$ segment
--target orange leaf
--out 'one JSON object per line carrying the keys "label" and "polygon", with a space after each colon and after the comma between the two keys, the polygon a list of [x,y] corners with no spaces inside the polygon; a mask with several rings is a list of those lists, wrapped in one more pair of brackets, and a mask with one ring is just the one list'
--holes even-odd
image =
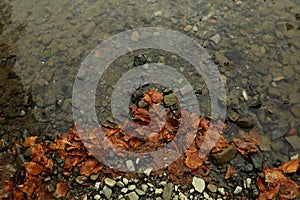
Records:
{"label": "orange leaf", "polygon": [[281,187],[280,188],[279,193],[279,197],[282,199],[293,199],[297,197],[299,192],[299,190],[298,192],[299,187],[296,183],[286,178],[287,179],[282,179],[280,182]]}
{"label": "orange leaf", "polygon": [[262,170],[264,171],[263,172],[265,176],[265,181],[268,183],[274,184],[278,183],[281,179],[285,179],[286,178],[283,173],[279,169],[275,168],[266,168]]}
{"label": "orange leaf", "polygon": [[263,181],[261,176],[258,175],[257,178],[258,189],[262,192],[264,192],[268,189],[267,188]]}
{"label": "orange leaf", "polygon": [[195,169],[199,167],[206,161],[207,157],[201,154],[197,150],[194,146],[190,146],[190,149],[186,150],[185,152],[186,158],[185,162],[186,166],[190,168]]}
{"label": "orange leaf", "polygon": [[237,172],[236,171],[232,166],[233,165],[227,164],[226,166],[226,170],[225,177],[223,178],[228,179]]}
{"label": "orange leaf", "polygon": [[61,181],[57,183],[55,192],[55,196],[58,198],[65,196],[67,192],[68,188],[68,184],[64,182]]}
{"label": "orange leaf", "polygon": [[35,162],[26,162],[23,164],[26,170],[26,172],[32,175],[39,175],[44,169],[44,167]]}
{"label": "orange leaf", "polygon": [[24,144],[23,142],[24,147],[29,147],[35,144],[36,140],[37,140],[38,136],[30,136],[32,137],[27,137],[24,142]]}
{"label": "orange leaf", "polygon": [[149,90],[148,93],[152,101],[152,102],[156,104],[161,102],[163,100],[163,96],[160,92],[153,90]]}
{"label": "orange leaf", "polygon": [[83,163],[82,168],[81,166],[80,174],[86,176],[90,176],[92,174],[93,170],[97,164],[98,163],[96,159],[91,159],[91,158],[89,159]]}
{"label": "orange leaf", "polygon": [[141,124],[145,124],[145,125],[149,124],[151,120],[149,114],[149,112],[145,109],[139,108],[135,111],[134,116],[134,117],[140,120],[141,120]]}
{"label": "orange leaf", "polygon": [[299,160],[297,159],[292,159],[294,160],[284,162],[279,168],[279,169],[283,170],[284,173],[292,173],[297,171],[299,166]]}
{"label": "orange leaf", "polygon": [[151,106],[152,102],[150,95],[146,93],[144,93],[143,96],[145,102],[150,106]]}

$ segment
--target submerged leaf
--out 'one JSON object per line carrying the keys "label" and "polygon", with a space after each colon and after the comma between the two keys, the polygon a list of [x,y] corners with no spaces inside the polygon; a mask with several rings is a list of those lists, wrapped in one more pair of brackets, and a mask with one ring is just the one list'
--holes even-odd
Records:
{"label": "submerged leaf", "polygon": [[37,175],[41,174],[41,173],[44,169],[44,167],[35,162],[26,162],[23,164],[26,170],[26,172],[32,175]]}
{"label": "submerged leaf", "polygon": [[292,159],[294,160],[284,162],[279,168],[279,169],[283,170],[284,173],[292,173],[297,171],[299,166],[299,160],[297,159]]}
{"label": "submerged leaf", "polygon": [[38,137],[39,136],[30,136],[32,137],[27,137],[24,142],[23,145],[25,147],[29,147],[34,145]]}
{"label": "submerged leaf", "polygon": [[65,196],[67,192],[68,188],[68,184],[64,182],[61,181],[57,183],[55,193],[56,198],[59,198]]}

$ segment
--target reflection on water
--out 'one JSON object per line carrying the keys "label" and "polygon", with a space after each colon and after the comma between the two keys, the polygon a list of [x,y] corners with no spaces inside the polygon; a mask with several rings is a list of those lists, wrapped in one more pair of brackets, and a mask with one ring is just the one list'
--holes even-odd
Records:
{"label": "reflection on water", "polygon": [[[299,137],[300,125],[300,20],[300,5],[298,0],[276,1],[225,1],[219,0],[212,3],[208,1],[166,1],[162,3],[156,0],[138,1],[125,0],[101,1],[88,0],[64,1],[11,1],[5,0],[0,5],[0,27],[1,71],[1,91],[0,134],[2,139],[8,141],[15,141],[17,138],[42,134],[45,139],[53,139],[53,136],[68,131],[73,120],[71,100],[73,83],[81,63],[87,54],[98,44],[116,33],[138,27],[159,26],[180,31],[190,36],[205,47],[219,67],[227,92],[228,116],[250,117],[251,121],[263,137],[264,144],[261,150],[265,152],[272,152],[274,163],[288,159],[300,151],[300,144],[285,138],[286,134],[295,129]],[[116,79],[116,73],[107,73],[107,82]],[[125,60],[119,70],[127,70],[125,64],[129,62]],[[103,105],[103,99],[109,101],[108,94],[101,94]],[[236,130],[228,128],[228,132]],[[106,88],[113,89],[107,84]],[[296,142],[300,138],[295,136]],[[35,118],[26,117],[30,115]]]}

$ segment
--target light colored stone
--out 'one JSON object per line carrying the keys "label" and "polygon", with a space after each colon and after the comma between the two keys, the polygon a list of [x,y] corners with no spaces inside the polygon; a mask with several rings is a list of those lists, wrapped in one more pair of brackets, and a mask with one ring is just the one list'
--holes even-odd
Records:
{"label": "light colored stone", "polygon": [[137,31],[133,31],[131,35],[131,41],[137,42],[139,39],[139,33]]}
{"label": "light colored stone", "polygon": [[237,186],[234,191],[234,194],[240,194],[238,193],[242,192],[242,188],[243,187]]}
{"label": "light colored stone", "polygon": [[194,177],[192,183],[193,187],[194,185],[195,190],[199,192],[200,193],[202,193],[204,191],[205,187],[205,182],[202,178]]}
{"label": "light colored stone", "polygon": [[156,187],[155,192],[156,195],[161,194],[163,193],[163,189],[159,188],[157,188]]}
{"label": "light colored stone", "polygon": [[139,196],[134,192],[132,192],[130,193],[125,195],[125,199],[128,200],[139,200]]}
{"label": "light colored stone", "polygon": [[112,192],[112,191],[109,187],[105,185],[105,187],[104,185],[102,192],[103,190],[103,193],[107,199],[110,199]]}
{"label": "light colored stone", "polygon": [[152,170],[152,168],[146,168],[148,169],[144,170],[144,174],[147,176],[149,176],[151,174]]}
{"label": "light colored stone", "polygon": [[116,181],[112,179],[108,178],[105,179],[105,184],[109,186],[110,187],[114,187],[116,185]]}

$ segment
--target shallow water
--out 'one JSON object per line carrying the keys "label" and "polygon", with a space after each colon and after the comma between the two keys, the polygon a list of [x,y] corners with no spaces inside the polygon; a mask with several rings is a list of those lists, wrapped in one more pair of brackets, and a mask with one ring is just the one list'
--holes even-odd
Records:
{"label": "shallow water", "polygon": [[[212,3],[208,1],[166,1],[162,2],[154,0],[140,1],[125,0],[99,1],[90,0],[46,1],[17,0],[13,1],[4,0],[0,3],[1,25],[1,36],[0,40],[1,50],[1,67],[4,74],[1,78],[1,120],[0,135],[10,146],[18,138],[33,135],[40,135],[51,140],[62,133],[68,131],[73,121],[72,110],[72,96],[73,84],[81,64],[93,48],[106,39],[123,31],[141,27],[160,27],[176,30],[189,36],[204,47],[217,65],[222,76],[227,95],[227,117],[236,112],[243,116],[251,116],[257,129],[264,139],[265,143],[262,151],[273,156],[270,162],[274,164],[288,159],[292,156],[299,154],[300,144],[290,144],[284,137],[293,127],[300,135],[300,4],[298,0],[276,1],[227,1],[219,0]],[[186,75],[194,87],[203,89],[199,99],[203,114],[208,114],[210,110],[205,110],[210,101],[206,96],[208,92],[203,80],[194,76],[191,67],[183,60],[172,61],[172,54],[167,55],[162,52],[145,52],[141,51],[127,55],[114,62],[111,70],[108,69],[98,88],[102,92],[97,95],[96,103],[100,111],[109,115],[110,94],[117,79],[131,67],[136,54],[145,53],[149,60],[169,63]],[[228,133],[237,131],[230,122],[228,122]]]}

